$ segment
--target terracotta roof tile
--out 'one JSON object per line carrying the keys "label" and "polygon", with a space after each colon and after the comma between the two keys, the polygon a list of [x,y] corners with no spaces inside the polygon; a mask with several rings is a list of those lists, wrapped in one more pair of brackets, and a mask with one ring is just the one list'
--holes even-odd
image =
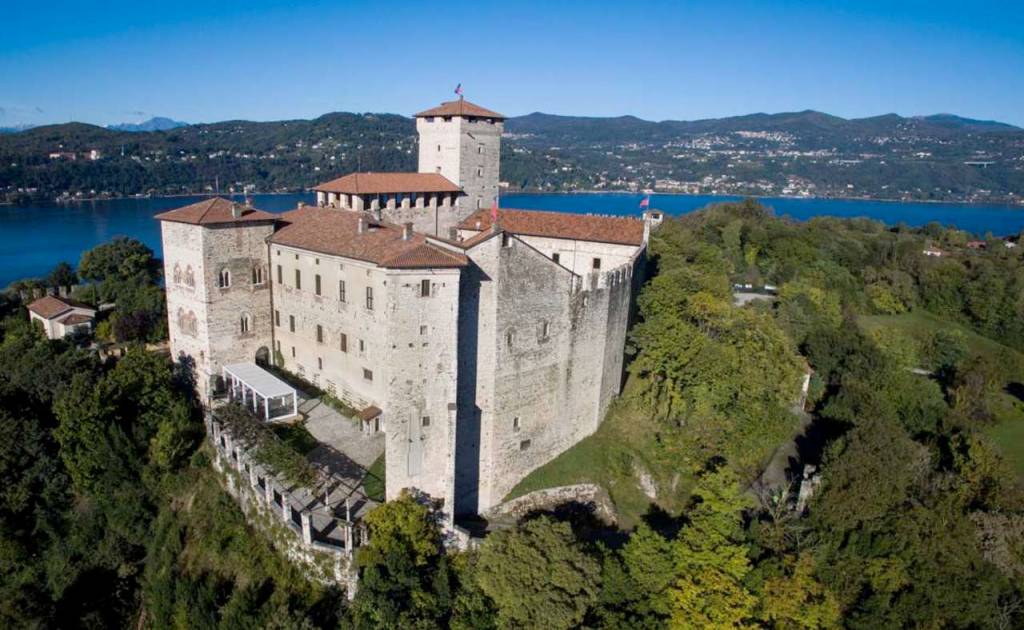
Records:
{"label": "terracotta roof tile", "polygon": [[75,307],[93,310],[92,307],[73,300],[47,295],[36,300],[28,305],[28,309],[46,319],[52,319],[61,314]]}
{"label": "terracotta roof tile", "polygon": [[[448,251],[428,243],[422,234],[413,233],[408,241],[402,238],[403,228],[393,224],[373,221],[365,214],[344,210],[307,206],[279,215],[285,225],[267,239],[272,243],[365,261],[391,268],[441,268],[460,267],[468,264],[468,259],[463,255]],[[364,231],[360,234],[358,227],[360,216],[367,222]]]}
{"label": "terracotta roof tile", "polygon": [[369,421],[381,415],[382,411],[380,408],[371,405],[359,411],[358,414],[359,419],[363,421]]}
{"label": "terracotta roof tile", "polygon": [[368,172],[366,173],[353,173],[318,185],[313,189],[318,191],[351,194],[419,193],[436,192],[462,192],[460,188],[445,177],[436,173],[394,173]]}
{"label": "terracotta roof tile", "polygon": [[277,219],[277,215],[254,208],[245,204],[235,202],[219,197],[215,197],[180,208],[155,215],[158,220],[186,223],[198,225],[230,224],[234,223],[272,221]]}
{"label": "terracotta roof tile", "polygon": [[415,114],[415,117],[454,116],[469,116],[499,119],[503,120],[506,118],[504,115],[482,107],[460,98],[459,100],[444,102],[439,106]]}
{"label": "terracotta roof tile", "polygon": [[[643,220],[626,217],[611,217],[544,211],[507,209],[499,211],[499,226],[504,230],[516,234],[640,246],[643,242],[645,227]],[[475,212],[458,225],[459,229],[489,232],[491,225],[491,209],[483,209]]]}
{"label": "terracotta roof tile", "polygon": [[61,323],[65,325],[76,325],[92,321],[93,317],[79,313],[71,313],[58,320]]}

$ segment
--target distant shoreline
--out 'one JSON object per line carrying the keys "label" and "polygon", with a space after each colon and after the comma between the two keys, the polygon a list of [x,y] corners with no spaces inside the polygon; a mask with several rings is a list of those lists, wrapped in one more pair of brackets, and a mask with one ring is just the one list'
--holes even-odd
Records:
{"label": "distant shoreline", "polygon": [[656,196],[705,197],[716,197],[726,199],[744,198],[767,199],[785,199],[815,201],[845,201],[878,202],[898,204],[934,204],[976,206],[987,206],[1002,205],[1017,209],[1024,209],[1024,197],[1019,201],[960,201],[901,199],[866,197],[782,195],[753,195],[712,193],[654,192],[650,193],[626,191],[579,190],[577,191],[518,191],[510,194],[557,195],[591,194],[595,195],[602,194],[642,197],[647,195]]}
{"label": "distant shoreline", "polygon": [[[1024,210],[1024,196],[1018,201],[963,201],[902,199],[846,196],[761,195],[754,195],[713,193],[657,192],[650,193],[629,191],[609,190],[541,191],[529,191],[523,190],[505,193],[512,195],[602,195],[643,196],[649,194],[653,196],[706,197],[728,199],[745,198],[807,200],[878,202],[898,204],[908,203],[971,206],[1000,205],[1016,210]],[[191,197],[236,197],[258,195],[265,196],[313,194],[313,189],[298,191],[285,192],[215,193],[188,193],[91,197],[48,202],[58,205],[66,205],[99,201],[112,201],[116,200]],[[0,205],[18,206],[22,204],[0,202]]]}

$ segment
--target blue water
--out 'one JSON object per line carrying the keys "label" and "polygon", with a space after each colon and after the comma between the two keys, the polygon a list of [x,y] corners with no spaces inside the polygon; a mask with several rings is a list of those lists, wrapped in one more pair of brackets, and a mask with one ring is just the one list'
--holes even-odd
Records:
{"label": "blue water", "polygon": [[[0,288],[18,279],[43,275],[62,259],[76,265],[82,252],[117,235],[126,235],[139,239],[160,254],[159,224],[151,218],[157,213],[198,201],[202,197],[175,197],[98,201],[64,205],[0,206]],[[814,216],[867,217],[893,224],[901,222],[918,227],[934,220],[982,235],[989,231],[998,236],[1018,233],[1024,229],[1024,206],[879,202],[875,201],[766,198],[761,201],[779,214],[803,220]],[[616,215],[638,215],[641,194],[510,194],[502,196],[501,205],[505,207]],[[708,196],[652,195],[651,206],[672,215],[684,214],[712,203],[738,198]],[[254,195],[254,206],[278,213],[295,207],[299,201],[312,202],[312,194]]]}

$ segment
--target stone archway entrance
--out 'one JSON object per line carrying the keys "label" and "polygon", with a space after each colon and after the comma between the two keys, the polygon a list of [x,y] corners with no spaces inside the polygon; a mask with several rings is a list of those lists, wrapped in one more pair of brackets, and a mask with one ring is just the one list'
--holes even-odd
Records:
{"label": "stone archway entrance", "polygon": [[265,346],[261,346],[257,351],[255,355],[255,360],[256,364],[260,366],[265,368],[270,366],[270,354],[269,349]]}

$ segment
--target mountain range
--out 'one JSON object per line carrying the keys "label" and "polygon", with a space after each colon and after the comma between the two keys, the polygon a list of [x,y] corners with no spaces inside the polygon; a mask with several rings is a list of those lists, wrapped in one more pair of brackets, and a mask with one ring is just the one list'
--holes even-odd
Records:
{"label": "mountain range", "polygon": [[164,117],[153,117],[141,123],[125,123],[110,125],[106,128],[117,131],[138,132],[165,131],[189,125],[187,123]]}
{"label": "mountain range", "polygon": [[[601,118],[534,113],[508,119],[502,150],[502,176],[508,190],[561,191],[584,190],[653,190],[710,194],[834,196],[904,199],[1019,202],[1024,191],[1024,130],[1009,124],[944,114],[910,117],[889,114],[852,120],[809,110],[690,121],[648,121],[632,116]],[[0,136],[0,194],[12,200],[65,197],[197,193],[229,187],[268,191],[299,191],[327,178],[359,170],[415,170],[416,140],[414,120],[394,114],[329,113],[315,119],[262,122],[236,121],[190,125],[164,118],[106,128],[81,123],[51,124]],[[102,157],[97,160],[69,159],[70,154],[89,155],[94,148]]]}

